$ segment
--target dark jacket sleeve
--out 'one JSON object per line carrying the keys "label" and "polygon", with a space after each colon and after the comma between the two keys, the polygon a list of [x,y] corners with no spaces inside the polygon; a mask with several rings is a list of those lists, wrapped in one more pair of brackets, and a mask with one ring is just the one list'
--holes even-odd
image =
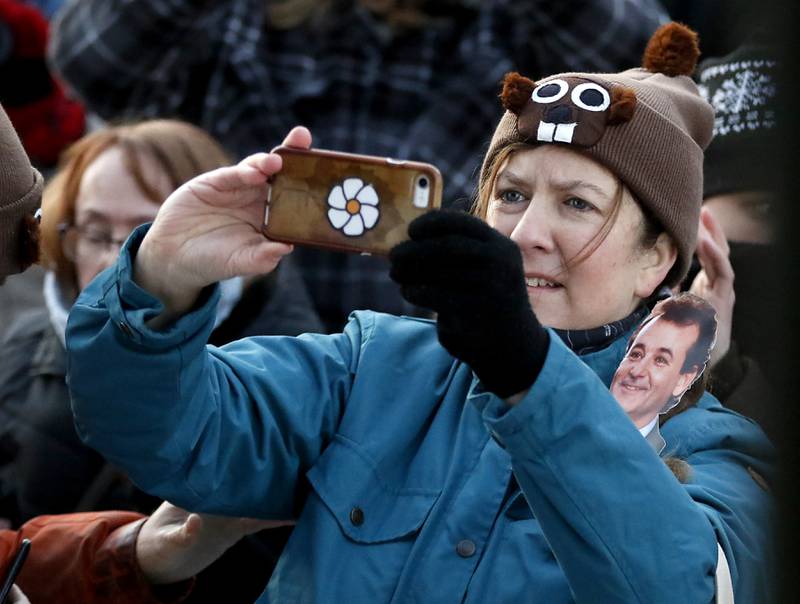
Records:
{"label": "dark jacket sleeve", "polygon": [[102,512],[94,513],[38,517],[25,524],[17,531],[6,530],[0,531],[0,571],[4,576],[23,538],[31,539],[31,549],[16,583],[32,602],[58,602],[62,604],[114,603],[119,604],[180,602],[188,595],[192,585],[191,580],[163,588],[154,588],[149,584],[139,568],[135,553],[135,542],[143,522],[142,515],[126,512]]}
{"label": "dark jacket sleeve", "polygon": [[[0,364],[0,515],[9,518],[14,526],[42,514],[59,514],[98,508],[79,509],[79,503],[104,465],[103,459],[80,441],[74,429],[65,377],[65,350],[50,324],[47,312],[38,311],[21,317],[9,332],[0,347],[7,362]],[[105,508],[130,509],[130,503],[117,498],[111,506],[106,502]]]}

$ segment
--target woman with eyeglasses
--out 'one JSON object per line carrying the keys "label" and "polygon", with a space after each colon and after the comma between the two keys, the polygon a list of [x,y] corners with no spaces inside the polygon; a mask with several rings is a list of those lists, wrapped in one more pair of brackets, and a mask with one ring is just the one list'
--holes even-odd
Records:
{"label": "woman with eyeglasses", "polygon": [[[105,128],[84,137],[65,153],[57,172],[44,191],[42,203],[41,248],[46,274],[44,284],[45,309],[26,314],[9,331],[2,347],[4,358],[0,371],[0,515],[16,525],[38,515],[114,509],[151,513],[160,501],[142,493],[92,449],[82,444],[74,428],[66,383],[65,334],[68,314],[78,295],[94,277],[115,262],[120,247],[133,229],[154,219],[163,200],[178,186],[198,175],[231,162],[223,148],[205,132],[187,123],[173,120],[154,120]],[[292,335],[322,329],[298,274],[288,265],[272,278],[226,280],[216,312],[214,340],[223,343],[245,335],[266,334]],[[251,583],[241,582],[242,600],[227,590],[229,601],[252,601],[266,582],[264,574],[248,573]],[[260,558],[259,568],[268,567],[286,538],[285,529],[256,548],[275,553]]]}

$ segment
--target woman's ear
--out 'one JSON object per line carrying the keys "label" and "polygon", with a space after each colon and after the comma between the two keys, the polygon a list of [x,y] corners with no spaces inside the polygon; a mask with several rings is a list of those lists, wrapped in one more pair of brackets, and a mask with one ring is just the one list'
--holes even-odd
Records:
{"label": "woman's ear", "polygon": [[642,299],[648,298],[664,280],[677,259],[677,249],[669,234],[662,232],[658,237],[654,245],[641,251],[639,258],[640,270],[637,276],[635,294]]}

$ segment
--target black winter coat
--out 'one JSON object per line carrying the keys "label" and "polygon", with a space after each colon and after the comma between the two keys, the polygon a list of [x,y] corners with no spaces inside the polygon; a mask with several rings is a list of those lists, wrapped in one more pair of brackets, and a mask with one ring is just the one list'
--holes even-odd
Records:
{"label": "black winter coat", "polygon": [[[120,472],[108,464],[99,454],[82,443],[74,428],[66,382],[65,352],[45,309],[25,314],[7,332],[2,347],[3,361],[0,365],[0,517],[7,517],[15,527],[36,515],[112,509],[151,513],[160,501],[140,491]],[[290,263],[282,263],[279,270],[250,284],[229,316],[212,333],[210,343],[218,345],[249,335],[296,335],[306,332],[319,332],[323,329],[300,276]],[[253,602],[261,592],[290,532],[287,528],[265,531],[243,540],[200,576],[189,602]]]}

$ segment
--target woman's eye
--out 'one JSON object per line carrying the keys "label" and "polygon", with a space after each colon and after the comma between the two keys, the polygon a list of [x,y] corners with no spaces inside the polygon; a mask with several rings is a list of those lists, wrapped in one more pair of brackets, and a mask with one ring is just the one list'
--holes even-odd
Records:
{"label": "woman's eye", "polygon": [[506,190],[499,193],[498,198],[502,201],[506,203],[518,203],[525,200],[525,196],[518,191],[514,190]]}
{"label": "woman's eye", "polygon": [[566,199],[564,203],[571,208],[580,211],[588,211],[594,208],[594,206],[588,202],[580,198],[576,197],[571,197]]}

